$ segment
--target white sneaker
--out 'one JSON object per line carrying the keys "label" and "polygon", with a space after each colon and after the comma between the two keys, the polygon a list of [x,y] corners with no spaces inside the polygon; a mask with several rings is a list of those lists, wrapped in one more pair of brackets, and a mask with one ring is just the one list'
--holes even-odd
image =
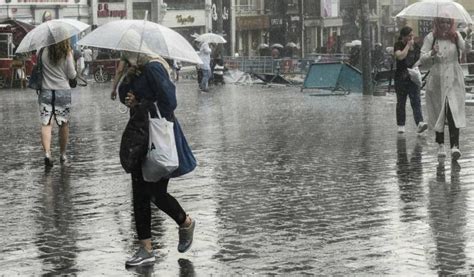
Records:
{"label": "white sneaker", "polygon": [[443,144],[439,144],[438,147],[438,154],[437,154],[439,158],[443,158],[446,157],[445,145]]}
{"label": "white sneaker", "polygon": [[458,147],[455,147],[451,148],[451,155],[452,161],[457,161],[461,156],[462,155],[460,149],[459,151]]}
{"label": "white sneaker", "polygon": [[399,125],[398,128],[398,133],[404,133],[405,131],[405,126],[401,125]]}
{"label": "white sneaker", "polygon": [[419,122],[417,129],[417,133],[421,133],[425,131],[426,129],[427,131],[428,125],[428,124],[424,122]]}

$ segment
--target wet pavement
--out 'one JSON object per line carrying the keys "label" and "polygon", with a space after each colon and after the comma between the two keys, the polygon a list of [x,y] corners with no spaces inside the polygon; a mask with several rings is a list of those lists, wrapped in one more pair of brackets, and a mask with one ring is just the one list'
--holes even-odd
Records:
{"label": "wet pavement", "polygon": [[[60,167],[56,127],[53,136],[53,154],[56,164],[50,171],[44,169],[39,136],[39,122],[35,93],[29,90],[1,90],[0,185],[0,276],[66,274],[88,276],[123,276],[139,274],[161,276],[195,276],[241,274],[428,275],[469,274],[474,271],[474,168],[474,124],[461,131],[461,148],[463,156],[457,165],[437,162],[433,133],[417,137],[410,107],[407,103],[407,133],[399,135],[395,132],[395,96],[374,97],[358,95],[319,97],[300,92],[299,88],[226,85],[206,93],[197,92],[195,82],[185,80],[178,85],[178,117],[200,165],[192,174],[170,181],[170,191],[197,221],[194,245],[188,253],[181,254],[176,251],[178,230],[173,221],[155,209],[153,221],[153,238],[158,258],[154,266],[128,270],[124,266],[124,260],[136,250],[136,243],[132,216],[130,179],[120,166],[118,152],[121,134],[127,120],[118,103],[109,100],[109,85],[92,85],[74,92],[69,151],[71,165]],[[468,122],[474,122],[473,107],[467,107]]]}

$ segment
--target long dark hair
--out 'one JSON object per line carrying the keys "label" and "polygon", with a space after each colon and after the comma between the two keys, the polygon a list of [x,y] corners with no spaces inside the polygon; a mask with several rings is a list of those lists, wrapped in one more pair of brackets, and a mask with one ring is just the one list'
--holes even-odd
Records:
{"label": "long dark hair", "polygon": [[400,31],[400,34],[398,38],[399,41],[402,41],[403,37],[405,37],[409,35],[413,30],[411,27],[407,26],[403,27]]}

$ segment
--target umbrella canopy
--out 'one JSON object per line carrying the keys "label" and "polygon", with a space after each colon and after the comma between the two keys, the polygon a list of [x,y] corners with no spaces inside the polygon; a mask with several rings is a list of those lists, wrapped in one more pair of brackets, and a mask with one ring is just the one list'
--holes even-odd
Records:
{"label": "umbrella canopy", "polygon": [[296,43],[292,42],[288,42],[286,45],[286,47],[293,48],[298,48],[298,45]]}
{"label": "umbrella canopy", "polygon": [[228,42],[220,35],[212,33],[204,33],[206,34],[202,34],[196,37],[196,41],[203,42],[211,43],[215,43],[217,44],[221,43],[223,44]]}
{"label": "umbrella canopy", "polygon": [[271,48],[283,48],[285,47],[281,44],[277,43],[273,44],[272,43]]}
{"label": "umbrella canopy", "polygon": [[109,22],[99,27],[87,35],[78,42],[79,45],[84,45],[93,47],[135,52],[149,54],[157,54],[164,57],[199,64],[203,64],[201,60],[194,49],[188,41],[178,33],[171,29],[156,23],[144,20],[119,20]]}
{"label": "umbrella canopy", "polygon": [[261,43],[258,47],[258,49],[264,49],[269,48],[269,45],[264,43]]}
{"label": "umbrella canopy", "polygon": [[362,44],[361,40],[354,40],[351,42],[352,46],[361,46]]}
{"label": "umbrella canopy", "polygon": [[39,25],[30,31],[23,39],[20,44],[17,48],[16,53],[20,53],[33,51],[59,42],[72,37],[89,28],[88,24],[72,19],[56,19],[54,20],[47,21]]}
{"label": "umbrella canopy", "polygon": [[451,0],[424,0],[412,4],[405,8],[399,13],[395,16],[400,18],[415,19],[432,19],[438,17],[448,17],[453,19],[460,23],[465,23],[472,24],[473,22],[472,18],[462,5]]}

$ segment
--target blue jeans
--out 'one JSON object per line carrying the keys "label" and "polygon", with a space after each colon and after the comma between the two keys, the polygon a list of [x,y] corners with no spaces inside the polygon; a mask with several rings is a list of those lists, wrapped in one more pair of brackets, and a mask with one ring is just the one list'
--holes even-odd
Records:
{"label": "blue jeans", "polygon": [[202,69],[202,79],[200,85],[200,89],[203,90],[208,90],[208,85],[211,72],[210,70]]}
{"label": "blue jeans", "polygon": [[416,84],[409,80],[396,80],[395,88],[397,97],[396,113],[397,125],[400,126],[404,126],[406,119],[405,108],[407,99],[407,95],[410,99],[410,101],[413,112],[414,118],[416,125],[423,121],[422,111],[421,104],[420,95],[420,91]]}

